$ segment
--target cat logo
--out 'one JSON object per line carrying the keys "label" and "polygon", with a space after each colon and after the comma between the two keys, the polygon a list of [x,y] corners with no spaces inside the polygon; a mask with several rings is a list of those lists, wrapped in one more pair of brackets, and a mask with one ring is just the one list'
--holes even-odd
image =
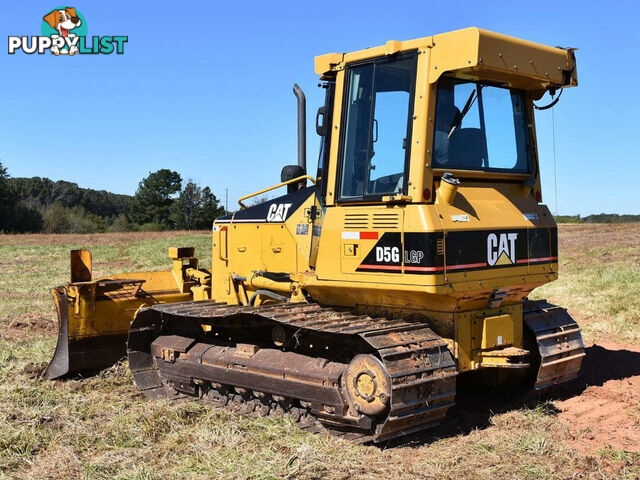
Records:
{"label": "cat logo", "polygon": [[291,203],[279,204],[275,204],[270,205],[267,216],[267,222],[283,222],[286,220],[288,212],[292,204]]}
{"label": "cat logo", "polygon": [[490,266],[499,265],[506,265],[516,263],[516,240],[518,236],[518,233],[501,233],[498,235],[493,233],[488,235],[487,240],[487,261]]}

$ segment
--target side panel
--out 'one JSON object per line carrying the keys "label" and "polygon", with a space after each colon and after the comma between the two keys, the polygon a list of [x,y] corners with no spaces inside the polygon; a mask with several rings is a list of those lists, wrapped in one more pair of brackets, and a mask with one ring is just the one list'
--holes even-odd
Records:
{"label": "side panel", "polygon": [[[457,285],[458,290],[464,290],[481,288],[486,279],[532,275],[545,275],[539,285],[557,278],[557,229],[553,218],[545,205],[539,205],[529,194],[524,185],[475,182],[466,181],[460,188],[452,205],[438,203],[434,206],[438,212],[445,231],[446,264],[445,269],[447,280]],[[504,287],[513,286],[506,279]]]}
{"label": "side panel", "polygon": [[356,206],[331,207],[326,210],[320,239],[316,272],[319,279],[342,279],[355,281],[372,282],[381,281],[378,273],[392,271],[402,273],[402,251],[404,215],[404,208],[397,206],[371,205],[360,205]]}
{"label": "side panel", "polygon": [[290,274],[308,270],[311,251],[312,228],[310,211],[315,197],[315,187],[310,187],[239,211],[216,220],[213,229],[212,256],[212,299],[234,304],[240,301],[232,279],[234,275],[247,278],[256,270]]}

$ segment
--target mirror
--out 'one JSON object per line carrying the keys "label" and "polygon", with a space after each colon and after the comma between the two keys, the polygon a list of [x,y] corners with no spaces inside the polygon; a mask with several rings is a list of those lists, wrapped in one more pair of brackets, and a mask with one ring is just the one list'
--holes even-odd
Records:
{"label": "mirror", "polygon": [[318,108],[316,119],[316,133],[320,136],[326,136],[327,132],[326,119],[326,106],[322,106]]}

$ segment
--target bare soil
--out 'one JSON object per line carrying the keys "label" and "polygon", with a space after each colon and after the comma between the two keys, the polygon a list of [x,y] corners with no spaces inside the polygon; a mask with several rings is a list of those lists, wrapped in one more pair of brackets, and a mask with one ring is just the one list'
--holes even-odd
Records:
{"label": "bare soil", "polygon": [[490,428],[496,415],[516,410],[527,405],[534,406],[545,400],[549,410],[564,426],[562,434],[573,449],[586,457],[596,456],[605,449],[613,449],[628,452],[640,453],[640,347],[613,343],[589,344],[585,349],[586,355],[578,378],[540,397],[532,395],[522,397],[520,393],[502,389],[492,390],[483,386],[475,387],[468,385],[459,388],[455,406],[451,410],[446,421],[439,427],[416,436],[413,441],[423,444],[438,438],[470,434],[475,431]]}
{"label": "bare soil", "polygon": [[591,344],[586,350],[587,355],[584,361],[580,375],[575,384],[567,393],[572,395],[554,402],[555,407],[559,410],[558,418],[568,426],[574,437],[573,442],[576,449],[588,454],[592,454],[605,447],[640,453],[640,347],[611,343]]}
{"label": "bare soil", "polygon": [[8,340],[18,341],[31,339],[35,336],[41,335],[50,336],[57,335],[58,325],[47,317],[34,313],[24,315],[14,320],[7,326],[0,329],[0,338]]}

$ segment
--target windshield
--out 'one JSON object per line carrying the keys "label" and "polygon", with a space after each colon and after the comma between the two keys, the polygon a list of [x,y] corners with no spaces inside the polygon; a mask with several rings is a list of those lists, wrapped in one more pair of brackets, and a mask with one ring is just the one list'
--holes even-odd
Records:
{"label": "windshield", "polygon": [[436,168],[531,173],[530,146],[525,98],[524,92],[446,77],[439,79],[436,106],[433,165]]}

